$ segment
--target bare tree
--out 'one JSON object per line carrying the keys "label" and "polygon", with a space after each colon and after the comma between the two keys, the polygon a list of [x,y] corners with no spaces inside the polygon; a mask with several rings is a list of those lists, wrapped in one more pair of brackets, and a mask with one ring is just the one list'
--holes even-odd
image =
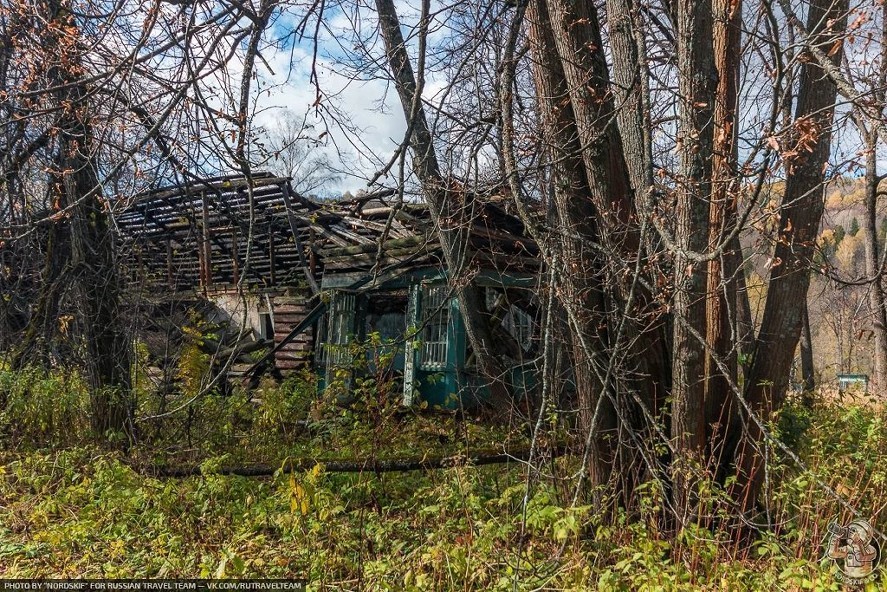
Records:
{"label": "bare tree", "polygon": [[270,169],[293,180],[293,189],[304,195],[316,194],[338,178],[330,157],[325,151],[325,145],[315,137],[319,134],[312,134],[313,126],[306,125],[304,118],[288,110],[284,110],[278,118],[276,124],[268,129],[266,139],[259,141],[258,155],[261,159],[253,165],[260,169],[265,162]]}
{"label": "bare tree", "polygon": [[[7,2],[0,6],[0,37],[4,41],[0,69],[0,110],[7,115],[0,138],[0,169],[4,180],[0,226],[0,252],[16,267],[16,275],[5,274],[0,289],[34,302],[11,311],[20,317],[6,353],[14,366],[56,363],[83,368],[91,386],[93,427],[99,436],[124,430],[132,437],[133,400],[130,392],[131,285],[123,280],[120,247],[115,238],[114,215],[129,206],[133,196],[159,177],[189,175],[212,165],[216,171],[244,164],[252,97],[253,62],[275,3],[172,6],[150,1],[142,19],[137,3],[79,3],[76,7],[64,0]],[[235,85],[227,76],[227,63],[241,56],[246,73]],[[232,115],[222,112],[214,96],[235,87]]]}
{"label": "bare tree", "polygon": [[[761,419],[780,408],[785,399],[790,368],[800,335],[804,305],[809,285],[809,269],[823,211],[823,189],[824,171],[830,155],[832,133],[831,129],[837,90],[835,83],[828,78],[818,62],[810,60],[801,67],[793,129],[787,139],[796,149],[785,164],[788,174],[778,230],[779,236],[774,250],[764,314],[746,381],[745,395],[748,405],[743,418],[745,430],[736,454],[737,479],[733,492],[741,510],[747,512],[754,508],[764,479],[764,458],[759,448],[763,440]],[[808,11],[808,28],[813,36],[811,44],[832,46],[844,34],[847,2],[816,0],[810,4]],[[840,44],[830,58],[832,64],[841,63]]]}

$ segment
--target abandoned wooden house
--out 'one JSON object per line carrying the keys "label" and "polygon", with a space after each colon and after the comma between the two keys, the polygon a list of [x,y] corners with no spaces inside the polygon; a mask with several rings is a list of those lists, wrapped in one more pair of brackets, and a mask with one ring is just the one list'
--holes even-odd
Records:
{"label": "abandoned wooden house", "polygon": [[[402,382],[404,404],[420,399],[441,407],[467,406],[486,395],[486,381],[478,375],[433,223],[425,204],[400,201],[392,189],[338,201],[314,201],[295,194],[287,179],[261,173],[248,180],[242,177],[215,178],[148,192],[115,218],[127,253],[128,271],[133,285],[148,286],[156,297],[201,299],[212,304],[217,313],[246,328],[250,339],[270,349],[258,361],[254,352],[248,373],[271,367],[282,375],[310,365],[317,369],[324,385],[336,383],[347,387],[355,372],[386,372]],[[484,290],[487,310],[481,312],[492,327],[511,372],[510,382],[522,390],[532,388],[537,345],[536,293],[539,265],[537,245],[526,236],[522,223],[493,200],[473,196],[471,220],[467,234],[467,256],[475,284]]]}

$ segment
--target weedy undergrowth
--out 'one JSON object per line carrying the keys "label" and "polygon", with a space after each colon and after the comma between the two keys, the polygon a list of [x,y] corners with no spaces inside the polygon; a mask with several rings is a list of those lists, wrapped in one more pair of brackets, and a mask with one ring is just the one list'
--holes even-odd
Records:
{"label": "weedy undergrowth", "polygon": [[[748,552],[740,553],[729,530],[691,525],[674,534],[658,519],[669,499],[663,485],[652,480],[637,489],[639,512],[602,515],[597,507],[570,495],[579,463],[574,456],[542,461],[528,490],[523,463],[399,473],[333,473],[320,460],[305,470],[291,470],[293,458],[389,458],[412,454],[453,454],[525,439],[525,435],[469,418],[403,412],[369,399],[347,410],[317,395],[315,378],[307,374],[278,385],[266,383],[256,392],[206,396],[195,402],[190,449],[179,440],[185,424],[170,419],[170,430],[124,454],[100,448],[77,432],[88,427],[85,386],[76,375],[31,371],[15,374],[0,371],[0,430],[5,448],[0,455],[0,577],[307,577],[311,589],[354,590],[842,590],[835,566],[822,556],[827,523],[850,519],[845,503],[881,526],[887,491],[887,437],[884,433],[885,410],[878,405],[840,406],[824,401],[810,408],[790,403],[773,426],[803,464],[775,448],[762,513],[770,522]],[[200,464],[200,475],[183,479],[157,479],[137,470],[148,462],[172,464],[186,461]],[[263,478],[224,476],[218,471],[248,460],[269,463],[279,470]],[[709,486],[699,493],[707,507],[716,508],[720,492]],[[887,582],[881,574],[870,590]]]}

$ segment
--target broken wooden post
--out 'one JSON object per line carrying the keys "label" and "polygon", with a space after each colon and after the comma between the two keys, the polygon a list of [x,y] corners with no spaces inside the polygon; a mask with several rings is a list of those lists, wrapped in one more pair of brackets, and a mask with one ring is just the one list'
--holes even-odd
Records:
{"label": "broken wooden post", "polygon": [[269,239],[268,237],[269,245],[269,260],[270,272],[269,270],[270,286],[276,286],[276,268],[275,237],[273,227],[269,232]]}
{"label": "broken wooden post", "polygon": [[172,242],[171,238],[167,237],[166,241],[167,271],[167,280],[168,286],[171,290],[175,290],[175,285],[173,271],[173,253]]}
{"label": "broken wooden post", "polygon": [[212,283],[212,251],[210,242],[211,232],[209,217],[209,207],[206,192],[202,192],[202,234],[203,242],[202,246],[204,255],[203,266],[204,275],[203,280],[203,284],[204,292]]}
{"label": "broken wooden post", "polygon": [[237,285],[239,284],[239,275],[238,252],[239,249],[238,244],[238,235],[237,228],[232,229],[232,239],[231,237],[232,245],[231,252],[232,260],[232,284]]}
{"label": "broken wooden post", "polygon": [[291,232],[292,233],[298,254],[300,265],[307,280],[312,295],[319,294],[319,287],[313,275],[306,262],[302,244],[299,235],[298,229],[294,215],[291,200],[291,190],[288,182],[282,184],[282,195]]}

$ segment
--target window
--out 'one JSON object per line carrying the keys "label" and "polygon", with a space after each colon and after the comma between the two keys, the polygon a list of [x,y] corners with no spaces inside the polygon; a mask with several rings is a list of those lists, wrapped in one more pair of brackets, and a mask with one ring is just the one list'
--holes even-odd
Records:
{"label": "window", "polygon": [[260,327],[259,335],[262,340],[267,340],[274,341],[274,330],[272,312],[259,312],[259,329]]}
{"label": "window", "polygon": [[[367,344],[367,362],[371,371],[386,370],[404,370],[404,336],[407,326],[406,320],[408,303],[407,290],[401,290],[367,295],[363,309],[363,335]],[[380,361],[386,368],[376,368]]]}
{"label": "window", "polygon": [[332,296],[329,306],[320,349],[320,364],[327,366],[346,366],[351,364],[351,358],[348,346],[353,336],[354,330],[355,298],[354,294],[336,293]]}
{"label": "window", "polygon": [[502,326],[517,342],[523,352],[528,352],[532,346],[533,330],[533,321],[532,317],[521,309],[514,305],[510,305],[509,309],[503,320]]}
{"label": "window", "polygon": [[449,320],[449,308],[448,287],[444,285],[422,285],[422,325],[420,359],[420,367],[424,370],[440,370],[446,366],[447,358],[447,336]]}
{"label": "window", "polygon": [[528,352],[532,346],[534,324],[532,316],[516,305],[507,303],[507,293],[491,288],[486,288],[486,304],[489,312],[502,320],[498,322],[502,329],[510,335],[516,341],[522,352]]}
{"label": "window", "polygon": [[390,292],[369,295],[366,300],[366,306],[364,318],[364,329],[366,336],[376,332],[383,342],[399,341],[403,339],[406,324],[407,304],[408,300],[406,290]]}

